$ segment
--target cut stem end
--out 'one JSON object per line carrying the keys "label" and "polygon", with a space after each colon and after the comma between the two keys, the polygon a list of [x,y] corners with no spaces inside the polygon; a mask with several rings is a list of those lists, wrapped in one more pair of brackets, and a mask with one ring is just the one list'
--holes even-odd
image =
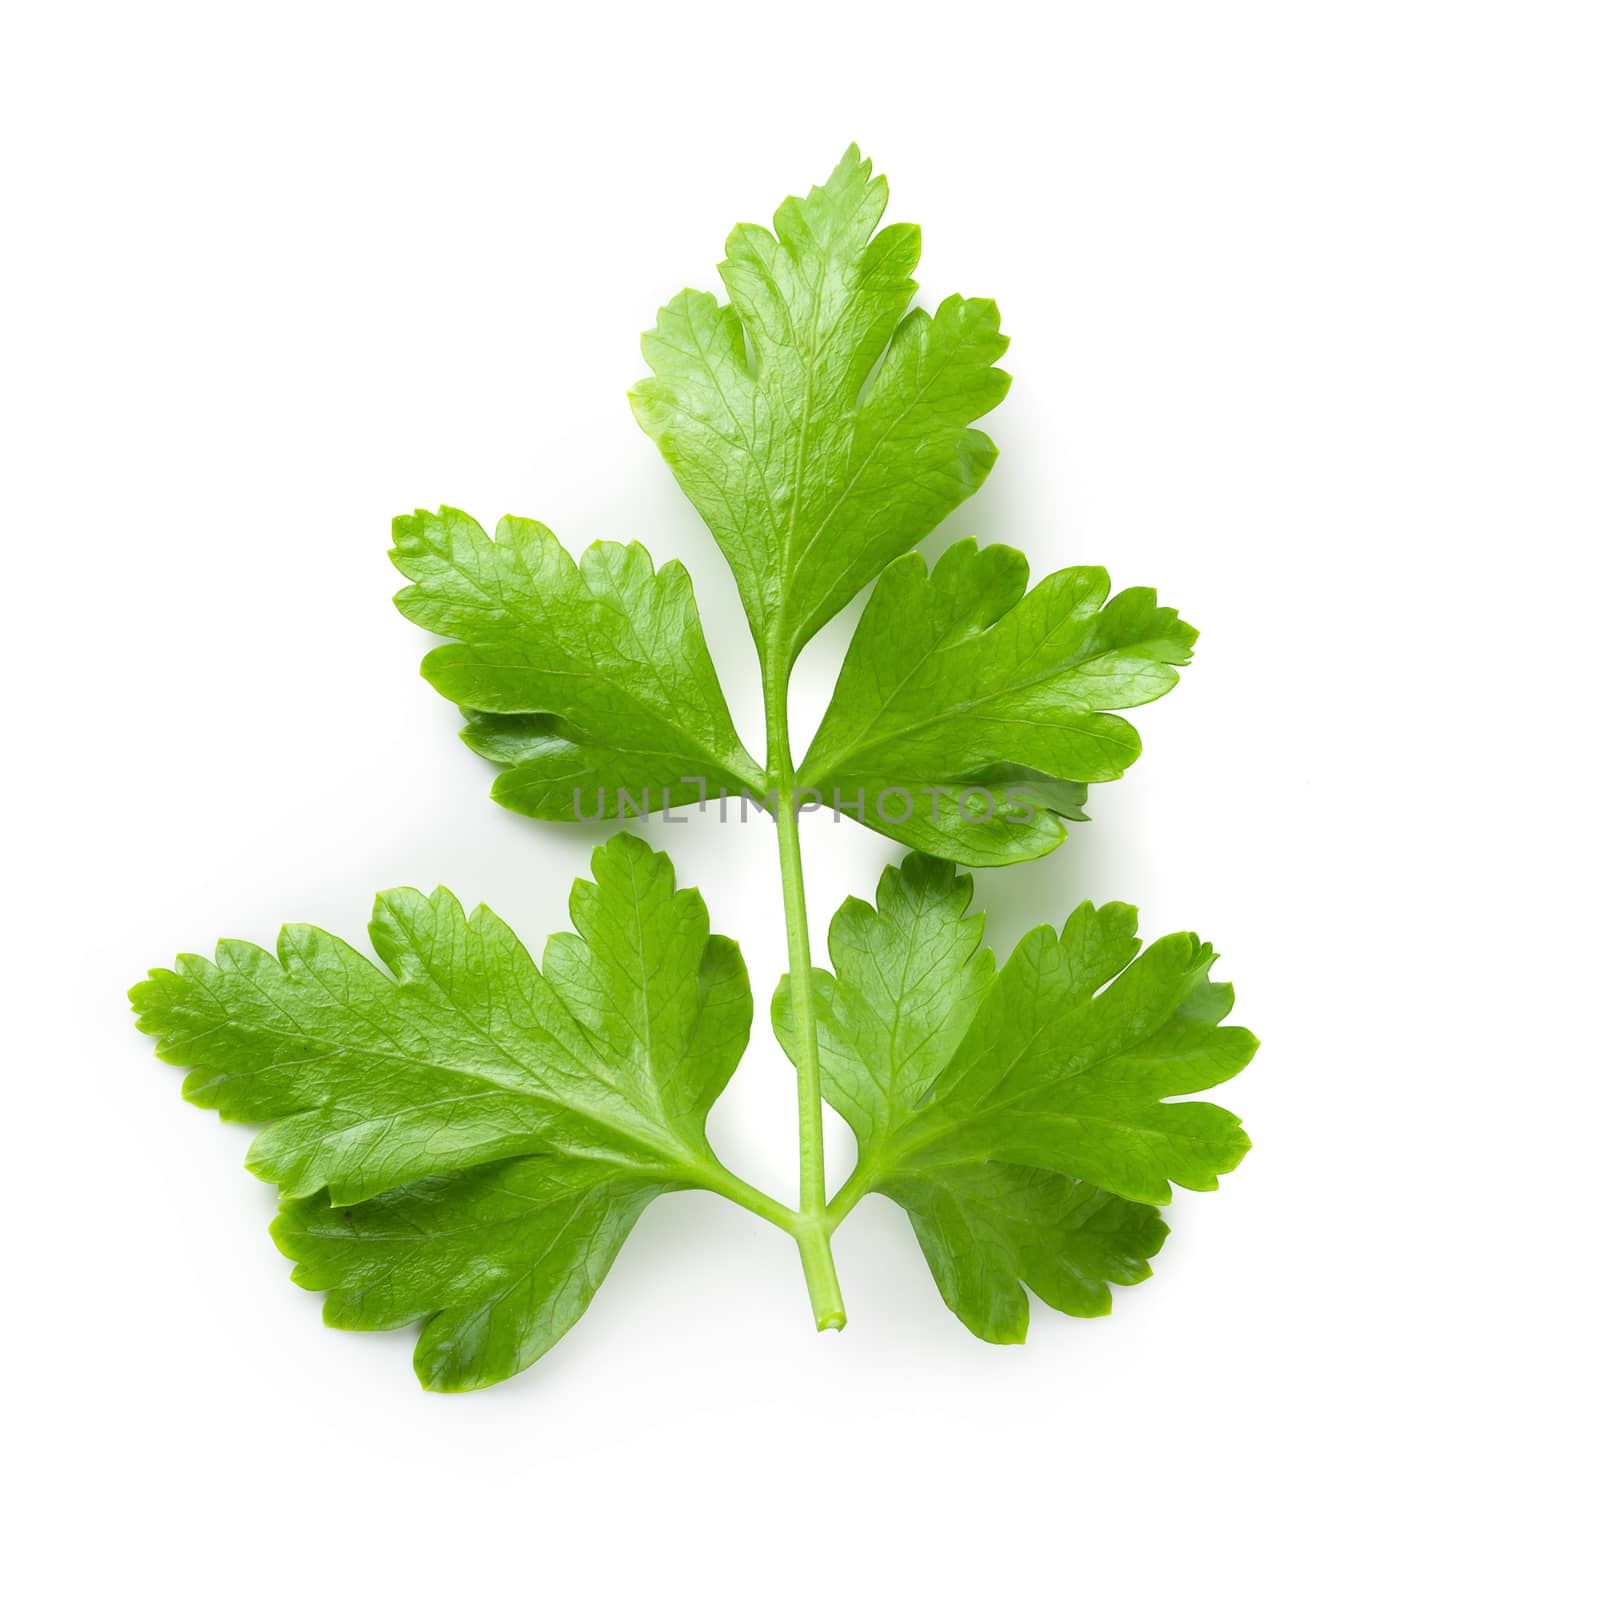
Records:
{"label": "cut stem end", "polygon": [[802,1226],[795,1233],[816,1326],[819,1331],[840,1330],[846,1325],[846,1315],[828,1236],[819,1226]]}

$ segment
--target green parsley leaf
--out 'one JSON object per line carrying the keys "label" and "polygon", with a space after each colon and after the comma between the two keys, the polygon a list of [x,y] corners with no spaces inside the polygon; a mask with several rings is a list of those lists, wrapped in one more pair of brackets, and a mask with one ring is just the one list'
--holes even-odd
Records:
{"label": "green parsley leaf", "polygon": [[852,145],[826,184],[779,206],[772,231],[745,223],[732,230],[719,272],[731,303],[723,306],[709,293],[685,290],[664,307],[642,347],[653,374],[632,391],[633,409],[715,537],[733,570],[768,681],[783,681],[801,646],[894,558],[911,548],[982,484],[996,456],[994,444],[968,425],[1001,402],[1010,379],[992,365],[1007,347],[993,302],[950,296],[932,313],[906,310],[917,287],[911,276],[920,255],[920,230],[902,223],[876,231],[888,200],[887,185]]}
{"label": "green parsley leaf", "polygon": [[1051,1308],[1080,1318],[1107,1314],[1112,1310],[1111,1284],[1132,1285],[1150,1277],[1150,1263],[1169,1231],[1154,1207],[1124,1200],[1071,1177],[1000,1161],[941,1167],[937,1174],[884,1181],[881,1191],[905,1209],[944,1301],[973,1333],[992,1343],[1024,1343],[1030,1314],[1023,1283]]}
{"label": "green parsley leaf", "polygon": [[968,865],[994,865],[1033,858],[1057,846],[1065,835],[1063,816],[1080,815],[1086,784],[1118,778],[1141,752],[1138,734],[1115,712],[1154,700],[1173,687],[1198,635],[1148,589],[1129,589],[1112,597],[1104,569],[1078,566],[1051,574],[1029,590],[1027,560],[1013,548],[964,540],[949,548],[930,573],[921,555],[912,552],[893,563],[876,584],[849,647],[834,695],[801,766],[799,783],[893,839]]}
{"label": "green parsley leaf", "polygon": [[423,1179],[351,1208],[330,1208],[323,1196],[287,1201],[271,1231],[280,1250],[297,1263],[292,1279],[307,1290],[327,1290],[323,1319],[331,1327],[363,1331],[393,1329],[422,1321],[413,1364],[425,1387],[446,1392],[481,1388],[522,1371],[555,1344],[586,1310],[631,1229],[651,1199],[683,1184],[646,1180],[623,1166],[562,1156],[534,1156]]}
{"label": "green parsley leaf", "polygon": [[[1082,1316],[1109,1310],[1108,1283],[1138,1282],[1166,1232],[1153,1208],[1170,1200],[1172,1183],[1209,1190],[1249,1147],[1236,1118],[1214,1105],[1168,1100],[1219,1083],[1247,1064],[1256,1042],[1243,1028],[1217,1026],[1232,1006],[1231,988],[1210,982],[1211,950],[1186,933],[1160,940],[1141,956],[1129,906],[1079,907],[1061,932],[1036,928],[1000,970],[982,940],[982,918],[966,916],[972,882],[946,862],[914,854],[882,875],[876,907],[851,897],[835,916],[828,940],[834,970],[812,972],[824,1093],[853,1129],[860,1147],[857,1170],[830,1208],[836,1223],[863,1194],[881,1191],[908,1210],[944,1298],[975,1333],[1004,1343],[1022,1339],[1027,1327],[1023,1281],[1054,1307]],[[774,1027],[792,1054],[794,1032],[791,981],[786,977],[773,1001]]]}
{"label": "green parsley leaf", "polygon": [[734,1070],[747,1042],[753,1005],[738,946],[711,932],[700,894],[676,889],[669,861],[626,833],[594,852],[594,880],[575,883],[570,903],[575,932],[550,938],[541,971],[511,931],[483,906],[468,916],[449,892],[394,891],[378,896],[370,937],[389,974],[332,935],[308,926],[285,927],[275,955],[247,943],[223,941],[213,962],[188,954],[131,991],[141,1030],[157,1037],[160,1058],[188,1069],[184,1096],[228,1119],[267,1124],[252,1145],[247,1165],[290,1200],[276,1236],[302,1263],[299,1282],[337,1290],[327,1314],[338,1326],[389,1327],[438,1311],[418,1351],[419,1372],[433,1386],[462,1387],[495,1380],[532,1362],[581,1312],[644,1204],[669,1189],[744,1190],[712,1154],[705,1117]]}
{"label": "green parsley leaf", "polygon": [[468,713],[467,742],[492,759],[513,763],[494,788],[495,798],[515,811],[555,821],[621,814],[623,791],[637,799],[636,815],[701,795],[700,784],[762,794],[765,776],[738,739],[706,644],[688,573],[674,561],[656,570],[642,546],[596,542],[577,564],[543,525],[519,518],[502,518],[493,540],[465,513],[448,508],[395,519],[392,561],[413,583],[395,598],[407,618],[454,641],[431,651],[423,662],[423,677]]}

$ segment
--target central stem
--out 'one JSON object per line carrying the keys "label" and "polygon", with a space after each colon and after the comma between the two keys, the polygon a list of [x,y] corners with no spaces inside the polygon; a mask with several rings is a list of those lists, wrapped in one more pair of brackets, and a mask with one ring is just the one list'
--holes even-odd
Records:
{"label": "central stem", "polygon": [[788,669],[775,669],[766,675],[768,770],[776,789],[776,818],[786,926],[798,1101],[800,1169],[800,1206],[794,1231],[818,1330],[843,1328],[846,1314],[831,1252],[827,1203],[820,1071],[810,949],[801,859],[795,775],[789,741],[787,706]]}

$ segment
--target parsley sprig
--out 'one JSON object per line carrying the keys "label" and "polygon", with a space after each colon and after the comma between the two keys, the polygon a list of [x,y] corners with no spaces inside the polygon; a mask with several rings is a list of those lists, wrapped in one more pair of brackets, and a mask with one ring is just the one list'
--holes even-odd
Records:
{"label": "parsley sprig", "polygon": [[[275,952],[225,940],[212,960],[186,955],[133,989],[135,1009],[194,1103],[261,1126],[248,1166],[281,1192],[274,1237],[337,1327],[421,1326],[416,1371],[431,1389],[480,1388],[528,1367],[578,1320],[645,1206],[670,1190],[705,1188],[751,1210],[796,1240],[817,1327],[845,1325],[830,1239],[860,1198],[880,1192],[906,1209],[945,1302],[980,1337],[1003,1343],[1025,1336],[1028,1289],[1073,1316],[1109,1311],[1110,1288],[1147,1277],[1173,1184],[1208,1190],[1249,1148],[1235,1117],[1189,1096],[1232,1077],[1254,1053],[1207,945],[1185,932],[1141,948],[1130,906],[1085,904],[996,963],[958,867],[1022,863],[1059,846],[1092,784],[1118,778],[1139,753],[1138,734],[1119,713],[1168,692],[1196,633],[1143,588],[1114,594],[1102,569],[1068,568],[1033,584],[1019,551],[961,541],[930,570],[915,547],[987,478],[997,451],[975,424],[1005,396],[1004,339],[993,302],[950,295],[932,313],[912,307],[920,230],[882,222],[888,187],[852,146],[826,183],[778,208],[772,229],[739,225],[719,270],[727,300],[688,289],[660,310],[631,403],[734,572],[761,668],[767,744],[759,762],[740,740],[708,652],[688,572],[631,544],[595,543],[576,561],[541,523],[505,517],[493,535],[453,508],[395,519],[400,610],[445,641],[424,658],[423,676],[463,711],[467,744],[501,768],[492,795],[511,810],[548,821],[618,819],[728,794],[755,796],[774,817],[790,969],[773,1000],[773,1025],[797,1072],[800,1178],[792,1208],[732,1174],[709,1146],[705,1120],[747,1045],[754,1004],[742,958],[663,856],[626,832],[611,837],[571,893],[573,932],[552,936],[540,964],[492,912],[404,889],[379,896],[370,931],[381,965],[315,927],[286,927]],[[848,899],[832,920],[826,970],[810,952],[798,811],[819,798],[913,849],[868,903]],[[872,588],[817,735],[797,760],[788,729],[789,678],[807,641],[870,583]],[[853,1128],[859,1161],[837,1194],[825,1190],[823,1097]]]}

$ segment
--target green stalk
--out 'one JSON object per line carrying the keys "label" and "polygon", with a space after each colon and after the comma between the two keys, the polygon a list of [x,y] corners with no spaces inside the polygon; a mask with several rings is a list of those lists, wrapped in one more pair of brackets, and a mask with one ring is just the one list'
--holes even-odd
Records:
{"label": "green stalk", "polygon": [[784,902],[795,1048],[799,1122],[800,1206],[791,1229],[797,1241],[817,1329],[842,1329],[846,1316],[830,1246],[831,1225],[828,1221],[820,1071],[810,949],[801,860],[795,776],[789,740],[787,707],[788,671],[766,673],[768,775],[776,788],[776,821]]}
{"label": "green stalk", "polygon": [[[795,1234],[800,1220],[793,1210],[739,1177],[711,1156],[698,1163],[697,1175],[700,1187],[727,1199],[791,1234]],[[664,1174],[669,1180],[675,1174]]]}
{"label": "green stalk", "polygon": [[850,1178],[841,1188],[827,1208],[827,1225],[831,1233],[866,1195],[871,1192],[876,1175],[869,1159],[869,1152],[864,1150],[861,1154],[856,1167]]}

